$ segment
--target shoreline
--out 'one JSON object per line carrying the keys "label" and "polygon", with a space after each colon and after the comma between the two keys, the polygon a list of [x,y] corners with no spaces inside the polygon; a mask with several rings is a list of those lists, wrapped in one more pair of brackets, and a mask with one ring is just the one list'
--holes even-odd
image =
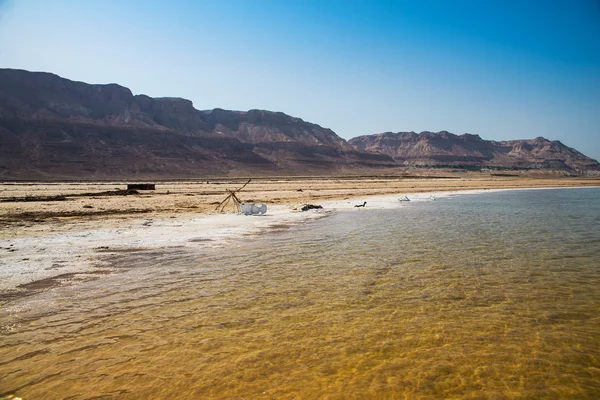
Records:
{"label": "shoreline", "polygon": [[323,206],[323,210],[297,211],[292,204],[270,204],[267,214],[260,216],[247,216],[239,214],[193,213],[174,215],[158,215],[136,216],[123,219],[106,219],[99,223],[93,220],[54,224],[37,229],[33,228],[25,235],[17,235],[13,237],[0,237],[0,252],[2,259],[0,266],[0,303],[27,296],[48,288],[68,284],[85,277],[97,279],[99,275],[114,272],[100,259],[104,256],[130,251],[170,249],[183,247],[190,251],[200,251],[210,248],[223,248],[230,241],[274,230],[282,226],[292,226],[325,217],[339,211],[364,211],[354,206],[366,201],[366,210],[397,209],[409,206],[410,202],[399,202],[399,198],[405,195],[413,201],[430,201],[429,194],[434,194],[437,199],[465,195],[473,195],[512,190],[553,189],[579,189],[599,186],[560,187],[533,187],[476,189],[355,196],[348,198],[319,201],[315,202]]}
{"label": "shoreline", "polygon": [[[214,212],[215,208],[228,194],[227,190],[237,190],[241,184],[239,180],[220,180],[222,181],[168,182],[157,184],[155,190],[129,192],[124,183],[85,182],[72,182],[4,184],[0,182],[0,238],[27,234],[28,230],[47,224],[69,224],[83,222],[93,219],[102,224],[105,220],[136,218],[167,214],[171,215],[207,213]],[[241,201],[262,203],[295,205],[336,200],[347,200],[363,196],[479,189],[592,186],[600,186],[600,178],[520,177],[493,177],[480,174],[448,174],[452,176],[403,177],[336,177],[308,179],[255,179],[238,194]]]}

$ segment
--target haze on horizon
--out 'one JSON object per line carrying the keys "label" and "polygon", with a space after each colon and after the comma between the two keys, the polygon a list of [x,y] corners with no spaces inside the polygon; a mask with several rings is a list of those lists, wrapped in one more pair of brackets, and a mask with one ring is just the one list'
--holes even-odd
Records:
{"label": "haze on horizon", "polygon": [[449,131],[457,134],[472,133],[489,140],[530,139],[541,135],[551,140],[559,140],[593,158],[600,159],[600,2],[593,0],[537,0],[386,1],[194,0],[152,1],[0,0],[0,67],[52,72],[68,79],[94,83],[119,83],[137,94],[188,98],[197,109],[223,108],[236,110],[263,109],[283,112],[334,130],[342,138],[388,131]]}

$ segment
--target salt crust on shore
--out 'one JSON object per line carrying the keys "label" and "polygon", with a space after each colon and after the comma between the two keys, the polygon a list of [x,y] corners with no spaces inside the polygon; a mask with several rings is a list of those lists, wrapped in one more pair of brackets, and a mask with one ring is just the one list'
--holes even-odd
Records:
{"label": "salt crust on shore", "polygon": [[[66,274],[92,272],[99,267],[99,252],[122,251],[129,249],[155,249],[183,246],[191,250],[225,245],[229,240],[235,240],[277,226],[298,224],[309,220],[323,217],[335,210],[359,212],[370,209],[392,209],[410,206],[409,202],[398,201],[404,194],[372,196],[348,200],[333,200],[320,203],[325,209],[305,212],[295,211],[292,205],[270,205],[267,214],[262,216],[247,216],[236,214],[199,214],[180,216],[151,217],[127,219],[123,222],[115,221],[112,225],[105,223],[99,224],[92,221],[64,226],[55,229],[43,230],[24,237],[0,239],[0,292],[12,291],[21,285]],[[462,194],[476,194],[510,189],[493,189],[435,193],[437,199]],[[430,193],[408,194],[411,201],[430,201]],[[368,202],[365,208],[353,207],[364,202]]]}

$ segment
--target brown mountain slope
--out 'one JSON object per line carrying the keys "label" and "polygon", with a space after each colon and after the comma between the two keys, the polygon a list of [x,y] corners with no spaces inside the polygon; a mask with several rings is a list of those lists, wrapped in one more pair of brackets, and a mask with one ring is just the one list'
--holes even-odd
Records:
{"label": "brown mountain slope", "polygon": [[500,142],[485,141],[475,134],[457,136],[447,132],[391,133],[358,137],[347,142],[328,129],[279,112],[252,110],[245,112],[217,109],[206,111],[195,110],[191,101],[179,98],[154,98],[144,95],[133,95],[130,90],[117,84],[95,85],[71,81],[52,74],[0,68],[0,179],[165,179],[236,175],[317,175],[374,172],[383,168],[407,165],[446,166],[491,166],[515,168],[540,168],[574,171],[600,170],[597,162],[560,143],[538,138],[533,140]]}
{"label": "brown mountain slope", "polygon": [[361,136],[352,139],[348,142],[362,150],[374,152],[387,155],[404,165],[449,166],[479,166],[511,168],[527,168],[561,170],[578,171],[600,170],[600,164],[596,161],[569,147],[558,141],[550,141],[541,137],[530,140],[496,141],[489,141],[481,139],[478,135],[464,134],[459,136],[448,132],[443,131],[438,133],[426,132],[417,133],[411,132],[385,133]]}
{"label": "brown mountain slope", "polygon": [[133,95],[129,89],[115,84],[95,85],[67,80],[52,74],[0,68],[0,177],[8,179],[43,179],[184,178],[264,173],[275,174],[336,173],[393,164],[388,156],[359,151],[330,130],[281,113],[258,110],[243,112],[222,110],[200,111],[194,108],[191,101],[179,98],[153,98],[143,95]]}

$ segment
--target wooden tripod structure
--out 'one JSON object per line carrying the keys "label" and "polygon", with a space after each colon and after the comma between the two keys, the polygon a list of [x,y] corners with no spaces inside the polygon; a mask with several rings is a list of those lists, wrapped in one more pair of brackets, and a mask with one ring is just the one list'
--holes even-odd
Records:
{"label": "wooden tripod structure", "polygon": [[227,196],[215,209],[215,211],[219,211],[220,213],[224,213],[227,206],[231,203],[233,207],[236,212],[241,212],[241,202],[236,195],[237,192],[239,192],[250,183],[251,179],[250,179],[242,186],[238,190],[233,190],[225,189],[229,193]]}

